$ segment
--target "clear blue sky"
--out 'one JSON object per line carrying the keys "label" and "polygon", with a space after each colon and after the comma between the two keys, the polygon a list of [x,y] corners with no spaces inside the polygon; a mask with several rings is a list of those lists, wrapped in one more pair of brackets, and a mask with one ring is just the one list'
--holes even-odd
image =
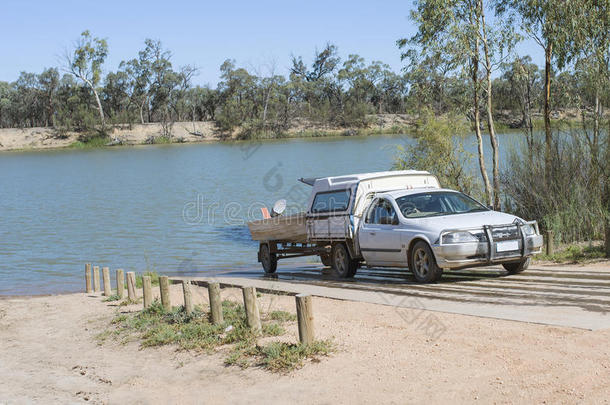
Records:
{"label": "clear blue sky", "polygon": [[[64,50],[70,46],[83,30],[89,29],[93,35],[108,39],[109,55],[104,67],[105,71],[116,70],[120,61],[136,57],[146,38],[160,39],[173,53],[174,66],[193,64],[200,68],[199,76],[194,79],[194,83],[215,85],[219,76],[219,67],[226,58],[234,58],[239,66],[260,68],[271,60],[275,60],[278,74],[287,74],[291,54],[303,56],[309,63],[316,48],[322,48],[327,41],[336,44],[343,59],[350,53],[357,53],[369,60],[381,60],[397,71],[401,68],[400,53],[395,43],[398,38],[411,35],[414,29],[408,18],[413,1],[359,1],[307,0],[298,2],[261,0],[247,1],[135,1],[130,0],[74,1],[60,0],[32,1],[2,0],[2,23],[0,27],[0,56],[0,80],[11,81],[17,79],[20,71],[39,72],[45,67],[58,66]],[[529,41],[519,47],[520,53],[531,53],[536,63],[541,63],[540,52]]]}

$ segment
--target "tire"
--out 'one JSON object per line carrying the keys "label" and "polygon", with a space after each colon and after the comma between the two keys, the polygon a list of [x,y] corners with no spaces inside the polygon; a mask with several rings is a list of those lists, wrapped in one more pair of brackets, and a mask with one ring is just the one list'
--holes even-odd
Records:
{"label": "tire", "polygon": [[509,274],[516,274],[520,273],[524,271],[529,267],[531,260],[532,259],[528,257],[528,258],[519,262],[507,263],[502,263],[503,267],[507,270]]}
{"label": "tire", "polygon": [[409,267],[416,280],[421,283],[432,283],[437,281],[441,278],[443,271],[437,264],[435,258],[431,249],[427,243],[423,241],[419,241],[413,246],[411,250]]}
{"label": "tire", "polygon": [[260,252],[260,260],[264,270],[266,274],[272,274],[276,272],[277,268],[277,258],[276,254],[270,252],[269,244],[261,244],[259,252]]}
{"label": "tire", "polygon": [[333,246],[331,255],[332,263],[332,267],[339,278],[352,278],[356,273],[358,266],[358,260],[352,260],[349,253],[347,248],[344,243],[338,243]]}
{"label": "tire", "polygon": [[329,254],[321,254],[320,257],[322,264],[326,267],[332,267],[332,263],[331,255]]}

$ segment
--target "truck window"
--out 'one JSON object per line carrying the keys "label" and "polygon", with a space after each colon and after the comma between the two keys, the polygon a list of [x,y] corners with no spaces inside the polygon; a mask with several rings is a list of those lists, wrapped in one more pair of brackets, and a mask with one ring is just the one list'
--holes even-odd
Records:
{"label": "truck window", "polygon": [[397,215],[395,210],[390,202],[384,199],[378,199],[374,204],[369,211],[366,219],[366,223],[377,224],[391,225],[395,225],[399,224]]}
{"label": "truck window", "polygon": [[351,194],[351,190],[340,190],[336,191],[324,192],[316,194],[312,205],[311,212],[316,213],[331,212],[346,211],[349,206],[349,202]]}
{"label": "truck window", "polygon": [[404,217],[409,218],[421,218],[425,217],[449,215],[488,211],[488,209],[480,203],[464,194],[457,192],[448,192],[443,191],[439,192],[431,192],[406,195],[395,199]]}

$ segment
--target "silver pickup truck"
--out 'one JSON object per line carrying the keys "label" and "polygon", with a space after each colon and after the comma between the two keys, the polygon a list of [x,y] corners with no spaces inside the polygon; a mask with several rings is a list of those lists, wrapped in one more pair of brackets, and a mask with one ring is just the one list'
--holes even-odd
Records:
{"label": "silver pickup truck", "polygon": [[[418,282],[433,282],[439,280],[444,270],[498,264],[502,264],[509,273],[517,273],[527,269],[531,256],[541,251],[543,240],[535,221],[525,221],[513,215],[491,210],[471,197],[457,191],[441,188],[436,177],[427,172],[417,171],[392,171],[300,180],[313,186],[306,213],[293,216],[278,217],[249,224],[253,239],[261,241],[258,258],[267,273],[275,272],[278,259],[318,254],[324,264],[332,267],[339,277],[353,277],[360,266],[409,268]],[[274,239],[274,232],[282,235]]]}

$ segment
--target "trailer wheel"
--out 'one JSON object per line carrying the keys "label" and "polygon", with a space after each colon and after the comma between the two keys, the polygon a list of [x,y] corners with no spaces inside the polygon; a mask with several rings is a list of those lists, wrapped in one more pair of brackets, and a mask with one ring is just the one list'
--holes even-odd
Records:
{"label": "trailer wheel", "polygon": [[508,272],[510,274],[516,274],[520,273],[524,271],[528,268],[531,261],[531,260],[528,256],[528,258],[522,261],[518,262],[508,263],[504,263],[503,266]]}
{"label": "trailer wheel", "polygon": [[431,249],[427,243],[423,241],[418,241],[413,247],[410,256],[410,260],[409,267],[417,281],[424,283],[429,283],[437,281],[441,278],[443,271],[437,264],[435,258]]}
{"label": "trailer wheel", "polygon": [[272,254],[268,244],[260,244],[260,260],[264,270],[266,274],[272,274],[276,272],[277,266],[277,258],[276,254]]}
{"label": "trailer wheel", "polygon": [[333,246],[331,256],[332,254],[332,266],[338,277],[343,278],[352,278],[356,273],[358,266],[358,261],[351,259],[350,255],[344,243],[338,243]]}

